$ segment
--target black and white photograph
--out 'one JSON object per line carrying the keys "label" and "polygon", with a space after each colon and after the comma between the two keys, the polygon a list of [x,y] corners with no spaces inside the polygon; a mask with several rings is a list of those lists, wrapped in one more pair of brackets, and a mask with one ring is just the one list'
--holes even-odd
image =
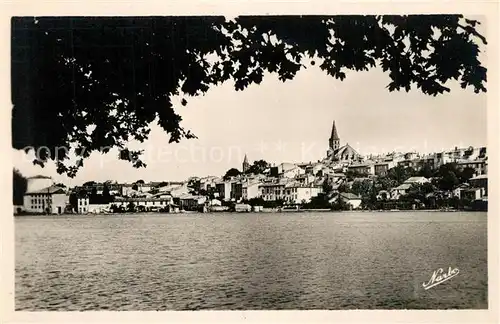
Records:
{"label": "black and white photograph", "polygon": [[491,62],[489,16],[463,13],[351,14],[242,14],[233,15],[18,15],[10,17],[10,79],[12,167],[12,205],[14,276],[14,312],[156,311],[399,310],[488,310],[492,308],[488,266],[489,171],[497,167],[488,160],[491,148],[487,96],[498,88],[488,82]]}

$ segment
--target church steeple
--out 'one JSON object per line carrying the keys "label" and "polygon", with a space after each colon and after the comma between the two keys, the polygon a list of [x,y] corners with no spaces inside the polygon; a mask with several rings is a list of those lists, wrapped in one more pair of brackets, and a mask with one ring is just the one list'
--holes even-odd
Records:
{"label": "church steeple", "polygon": [[332,127],[331,136],[329,140],[329,148],[335,151],[336,150],[340,147],[340,139],[338,135],[335,123],[335,121],[334,119]]}
{"label": "church steeple", "polygon": [[245,154],[244,160],[242,165],[242,169],[244,173],[250,168],[250,165],[247,158],[247,155]]}

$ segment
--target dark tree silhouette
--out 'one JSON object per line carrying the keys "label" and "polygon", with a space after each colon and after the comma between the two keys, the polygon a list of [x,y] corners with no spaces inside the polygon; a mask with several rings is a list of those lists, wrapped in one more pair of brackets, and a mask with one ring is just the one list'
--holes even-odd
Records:
{"label": "dark tree silhouette", "polygon": [[[128,141],[134,139],[142,142],[148,138],[151,123],[156,122],[166,131],[170,142],[177,142],[184,138],[193,138],[194,134],[181,126],[181,117],[174,109],[171,99],[174,95],[196,96],[204,93],[211,87],[232,79],[236,90],[242,90],[252,83],[260,84],[266,71],[277,74],[282,81],[289,80],[312,59],[328,74],[343,81],[348,70],[366,70],[378,66],[388,73],[391,80],[387,87],[389,91],[417,88],[425,94],[434,95],[449,91],[445,82],[454,79],[464,88],[471,87],[476,92],[486,91],[486,70],[478,60],[478,41],[487,42],[476,30],[477,21],[466,19],[460,15],[411,15],[409,16],[243,16],[229,21],[220,16],[200,17],[92,17],[16,17],[11,20],[13,131],[13,147],[17,149],[34,149],[36,156],[34,163],[42,165],[51,159],[56,162],[58,172],[73,177],[93,151],[109,152],[111,148],[119,148],[119,159],[131,161],[135,167],[145,166],[140,152],[127,149]],[[68,158],[70,146],[78,158],[72,165]]]}
{"label": "dark tree silhouette", "polygon": [[240,175],[241,173],[238,169],[234,168],[230,168],[226,173],[223,178],[225,180],[227,180],[233,177]]}
{"label": "dark tree silhouette", "polygon": [[262,174],[266,169],[270,167],[270,164],[264,160],[258,160],[253,163],[245,173],[248,174]]}
{"label": "dark tree silhouette", "polygon": [[16,205],[23,205],[23,202],[24,196],[27,190],[27,179],[21,174],[19,170],[15,169],[13,169],[13,204]]}

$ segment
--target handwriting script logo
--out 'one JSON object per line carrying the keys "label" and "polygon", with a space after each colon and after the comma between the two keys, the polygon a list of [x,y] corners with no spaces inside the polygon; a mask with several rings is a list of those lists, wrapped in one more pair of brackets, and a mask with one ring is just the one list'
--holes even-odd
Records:
{"label": "handwriting script logo", "polygon": [[454,277],[459,274],[459,269],[457,268],[452,269],[450,266],[447,273],[442,268],[438,268],[440,269],[434,271],[430,280],[426,283],[424,281],[423,286],[426,291],[427,290],[448,280]]}

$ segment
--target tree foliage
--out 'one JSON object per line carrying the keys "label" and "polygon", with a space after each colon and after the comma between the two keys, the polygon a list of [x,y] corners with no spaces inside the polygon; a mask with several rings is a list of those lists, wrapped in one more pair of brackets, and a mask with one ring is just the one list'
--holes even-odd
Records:
{"label": "tree foliage", "polygon": [[230,168],[226,173],[223,178],[223,180],[228,180],[241,174],[241,173],[238,169],[234,168]]}
{"label": "tree foliage", "polygon": [[13,169],[13,204],[16,205],[23,205],[23,202],[24,196],[27,190],[27,179],[23,176],[19,170],[15,169]]}
{"label": "tree foliage", "polygon": [[266,169],[270,167],[270,164],[264,160],[257,160],[259,161],[254,161],[254,162],[245,173],[248,174],[262,174]]}
{"label": "tree foliage", "polygon": [[[34,149],[36,156],[34,163],[42,165],[51,159],[56,162],[58,172],[73,177],[92,152],[108,153],[112,148],[119,148],[119,159],[131,161],[135,167],[144,167],[140,152],[127,148],[129,140],[147,140],[152,122],[158,123],[168,135],[169,143],[196,136],[190,131],[182,128],[180,116],[173,106],[172,96],[183,95],[182,106],[187,103],[186,97],[201,95],[214,86],[232,79],[236,90],[243,90],[252,83],[261,84],[265,72],[276,73],[281,81],[291,80],[312,58],[326,74],[344,81],[348,71],[362,71],[379,66],[390,76],[388,91],[417,89],[428,95],[436,95],[448,91],[447,80],[457,80],[463,88],[471,87],[476,93],[485,92],[486,70],[478,60],[480,41],[486,44],[486,39],[476,31],[478,21],[466,19],[460,15],[367,16],[241,16],[231,20],[219,16],[203,17],[95,17],[91,18],[73,17],[17,17],[12,19],[12,57],[13,147],[17,149]],[[76,164],[69,161],[70,150],[77,156]]]}

